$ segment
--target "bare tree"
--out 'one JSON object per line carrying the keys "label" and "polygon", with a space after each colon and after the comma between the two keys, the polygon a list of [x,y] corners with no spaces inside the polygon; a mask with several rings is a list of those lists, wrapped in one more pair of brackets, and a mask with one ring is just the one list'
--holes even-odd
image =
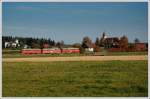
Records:
{"label": "bare tree", "polygon": [[64,46],[64,41],[62,39],[60,42],[61,46]]}
{"label": "bare tree", "polygon": [[82,43],[82,47],[85,48],[88,46],[86,45],[92,45],[92,41],[87,35],[85,38],[84,36]]}

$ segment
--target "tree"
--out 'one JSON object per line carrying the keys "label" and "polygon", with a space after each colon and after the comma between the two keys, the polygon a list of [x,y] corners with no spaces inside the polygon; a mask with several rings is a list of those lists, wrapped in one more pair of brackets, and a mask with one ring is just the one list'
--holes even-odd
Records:
{"label": "tree", "polygon": [[79,43],[74,43],[72,46],[76,48],[80,48],[81,46],[81,44]]}
{"label": "tree", "polygon": [[22,48],[25,46],[23,45],[28,45],[29,47],[36,48],[34,47],[38,48],[42,48],[43,44],[47,44],[48,43],[53,46],[55,46],[55,41],[50,39],[39,38],[25,37],[18,37],[6,36],[2,36],[2,47],[5,48],[5,42],[15,42],[16,39],[20,40],[19,41],[20,46],[17,48]]}
{"label": "tree", "polygon": [[135,44],[133,43],[129,43],[128,46],[128,51],[135,51],[136,49],[135,48]]}
{"label": "tree", "polygon": [[100,52],[101,50],[99,46],[97,46],[94,48],[94,52]]}
{"label": "tree", "polygon": [[135,46],[135,44],[131,43],[130,43],[128,47],[131,49],[133,49]]}
{"label": "tree", "polygon": [[43,49],[43,46],[44,42],[43,38],[41,39],[40,40],[40,48]]}
{"label": "tree", "polygon": [[27,45],[32,46],[33,38],[25,38],[27,39],[26,42]]}
{"label": "tree", "polygon": [[81,45],[79,48],[81,54],[82,54],[86,51],[85,50]]}
{"label": "tree", "polygon": [[40,48],[40,45],[36,43],[32,42],[32,44],[31,48]]}
{"label": "tree", "polygon": [[55,41],[53,39],[52,44],[52,46],[55,46]]}
{"label": "tree", "polygon": [[140,43],[140,40],[137,38],[135,38],[134,42],[136,43]]}
{"label": "tree", "polygon": [[127,47],[128,49],[128,38],[126,36],[122,36],[120,39],[120,43],[119,41],[120,45],[120,46],[124,51]]}
{"label": "tree", "polygon": [[59,42],[57,42],[56,45],[58,48],[62,49],[61,43]]}
{"label": "tree", "polygon": [[24,44],[23,40],[19,40],[21,41],[19,43],[21,48],[25,47],[24,46]]}
{"label": "tree", "polygon": [[84,36],[82,43],[82,47],[85,48],[88,46],[86,45],[92,45],[92,41],[87,35],[85,38]]}
{"label": "tree", "polygon": [[60,42],[61,47],[62,46],[64,46],[64,41],[62,39]]}
{"label": "tree", "polygon": [[100,41],[98,37],[97,36],[95,43],[96,46],[99,46],[100,45]]}

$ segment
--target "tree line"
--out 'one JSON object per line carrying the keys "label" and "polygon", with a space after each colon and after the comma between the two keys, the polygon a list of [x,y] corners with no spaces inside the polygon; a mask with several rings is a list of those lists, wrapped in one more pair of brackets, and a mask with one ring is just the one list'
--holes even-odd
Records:
{"label": "tree line", "polygon": [[[86,48],[90,47],[94,48],[94,51],[100,51],[101,46],[102,47],[106,47],[104,46],[109,44],[105,44],[102,39],[101,39],[97,37],[95,41],[96,42],[92,42],[92,39],[91,41],[90,37],[87,36],[83,37],[82,41],[81,43],[69,44],[71,45],[64,44],[64,43],[63,39],[62,41],[55,42],[57,41],[50,39],[52,38],[44,39],[46,38],[41,38],[25,37],[18,37],[6,36],[2,36],[2,48],[5,48],[5,42],[15,42],[16,38],[18,40],[20,45],[19,47],[20,49],[24,48],[24,45],[28,45],[31,48],[41,48],[41,49],[45,47],[42,45],[46,44],[50,46],[48,47],[56,47],[60,48],[65,47],[73,47],[80,48],[81,52],[82,51]],[[134,44],[128,42],[128,37],[126,36],[122,36],[119,40],[119,47],[123,49],[132,48],[134,48]],[[135,38],[134,43],[138,43],[141,41],[137,38]]]}
{"label": "tree line", "polygon": [[26,45],[27,45],[31,47],[32,48],[42,48],[44,44],[48,44],[50,46],[57,46],[64,45],[64,42],[62,41],[56,42],[56,41],[49,38],[50,39],[40,38],[26,37],[18,37],[6,36],[2,36],[2,48],[5,48],[5,42],[15,42],[16,38],[19,42],[20,46],[19,48],[23,48],[25,44]]}

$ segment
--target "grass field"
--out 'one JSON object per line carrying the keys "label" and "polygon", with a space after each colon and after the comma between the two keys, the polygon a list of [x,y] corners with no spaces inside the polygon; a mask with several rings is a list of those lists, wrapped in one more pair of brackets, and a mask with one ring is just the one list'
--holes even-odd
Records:
{"label": "grass field", "polygon": [[2,86],[2,93],[3,97],[10,96],[108,96],[106,97],[113,96],[133,96],[131,97],[138,96],[142,97],[144,96],[148,96],[148,65],[147,61],[109,61],[101,62],[95,61],[91,62],[91,61],[86,62],[82,61],[77,61],[75,62],[43,62],[39,63],[33,62],[27,62],[29,63],[21,62],[22,63],[11,62],[3,63],[3,73],[2,77],[3,81]]}

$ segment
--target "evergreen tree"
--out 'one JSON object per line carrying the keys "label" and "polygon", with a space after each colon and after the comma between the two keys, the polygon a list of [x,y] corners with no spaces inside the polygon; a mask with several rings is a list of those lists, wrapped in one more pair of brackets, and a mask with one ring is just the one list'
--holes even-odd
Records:
{"label": "evergreen tree", "polygon": [[100,41],[98,37],[97,36],[95,43],[96,46],[100,46]]}

